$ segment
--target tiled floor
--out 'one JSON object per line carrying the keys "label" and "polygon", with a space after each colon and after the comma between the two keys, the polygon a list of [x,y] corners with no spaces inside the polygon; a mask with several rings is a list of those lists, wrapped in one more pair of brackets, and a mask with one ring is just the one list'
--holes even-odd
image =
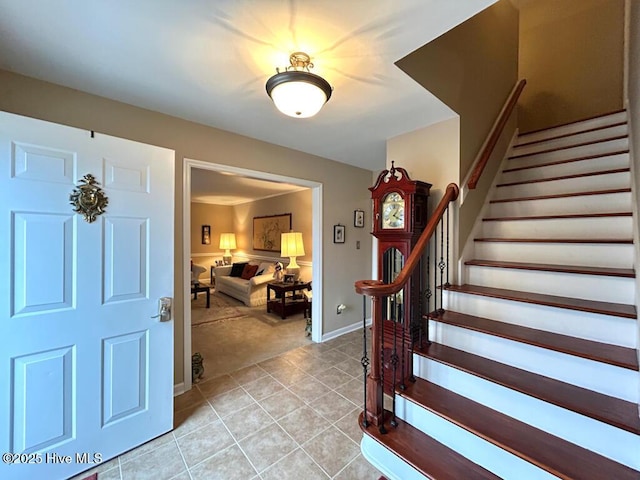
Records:
{"label": "tiled floor", "polygon": [[165,480],[244,480],[331,479],[376,480],[382,475],[361,456],[359,445],[362,434],[356,419],[362,408],[362,368],[359,360],[362,354],[362,331],[351,333],[322,344],[312,344],[199,384],[190,391],[175,399],[175,430],[100,466],[99,480]]}

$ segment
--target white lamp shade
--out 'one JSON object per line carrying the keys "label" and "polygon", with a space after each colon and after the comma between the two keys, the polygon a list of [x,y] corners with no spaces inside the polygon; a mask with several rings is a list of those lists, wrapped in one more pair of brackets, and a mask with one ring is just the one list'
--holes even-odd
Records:
{"label": "white lamp shade", "polygon": [[219,248],[227,251],[231,249],[236,249],[236,239],[234,233],[221,233],[220,238],[220,243]]}
{"label": "white lamp shade", "polygon": [[296,257],[305,255],[304,247],[301,232],[290,232],[286,233],[281,233],[281,256],[286,257]]}
{"label": "white lamp shade", "polygon": [[271,92],[271,97],[277,109],[286,115],[297,118],[307,118],[316,115],[327,101],[327,97],[323,90],[314,84],[302,81],[290,81],[277,85]]}

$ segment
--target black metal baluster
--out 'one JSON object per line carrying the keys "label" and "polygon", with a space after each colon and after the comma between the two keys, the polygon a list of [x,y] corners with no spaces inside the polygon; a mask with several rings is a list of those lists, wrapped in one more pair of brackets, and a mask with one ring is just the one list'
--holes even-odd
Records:
{"label": "black metal baluster", "polygon": [[427,265],[426,272],[427,286],[425,294],[427,302],[426,315],[425,333],[426,341],[427,345],[431,344],[429,336],[429,320],[432,312],[431,307],[431,300],[433,296],[433,292],[430,281],[430,273],[431,247],[432,245],[430,240],[427,249]]}
{"label": "black metal baluster", "polygon": [[369,425],[367,418],[367,380],[369,360],[367,352],[367,345],[366,322],[366,296],[363,295],[363,354],[361,358],[361,364],[363,368],[363,384],[364,412],[362,424],[366,429]]}
{"label": "black metal baluster", "polygon": [[[407,327],[405,319],[407,316],[406,310],[405,310],[402,317],[401,322],[402,326],[401,331],[402,338],[401,359],[401,364],[400,375],[401,375],[399,388],[404,391],[406,390],[405,377],[405,367],[406,345],[406,341]],[[405,308],[408,308],[408,314],[410,322],[409,330],[413,322],[411,321],[413,308],[409,305],[407,306],[405,303]],[[411,352],[413,352],[413,337],[412,335],[410,345],[411,343]],[[406,298],[402,300],[406,302]]]}
{"label": "black metal baluster", "polygon": [[386,435],[387,431],[384,425],[384,399],[385,383],[384,376],[385,364],[384,360],[385,356],[385,341],[384,324],[385,322],[383,314],[382,321],[381,336],[380,340],[381,344],[381,349],[380,358],[376,361],[380,361],[381,365],[380,372],[380,381],[382,386],[383,410],[383,418],[379,426],[379,432]]}
{"label": "black metal baluster", "polygon": [[444,258],[444,220],[441,219],[440,224],[440,260],[438,264],[438,267],[440,271],[440,308],[437,313],[441,316],[444,312],[443,303],[443,291],[445,287],[444,282],[444,271],[445,267]]}
{"label": "black metal baluster", "polygon": [[434,270],[433,275],[434,273],[434,308],[433,313],[436,314],[438,309],[437,305],[438,297],[437,293],[438,285],[437,270],[438,272],[437,263],[437,252],[438,248],[437,235],[437,225],[434,231]]}
{"label": "black metal baluster", "polygon": [[[397,317],[398,312],[394,312],[394,316],[392,325],[394,330],[393,335],[393,345],[392,352],[390,360],[393,372],[392,377],[392,387],[391,391],[392,399],[392,415],[390,423],[391,427],[397,427],[398,424],[396,420],[396,398],[395,393],[396,389],[397,375],[398,358],[397,351],[397,333],[398,325],[402,317],[399,320]],[[397,294],[393,294],[396,298]]]}
{"label": "black metal baluster", "polygon": [[446,245],[447,249],[446,254],[446,262],[447,266],[446,271],[446,278],[447,280],[445,285],[448,289],[451,285],[449,281],[449,251],[450,247],[449,243],[450,239],[450,227],[449,208],[448,206],[446,211],[447,219],[447,232]]}

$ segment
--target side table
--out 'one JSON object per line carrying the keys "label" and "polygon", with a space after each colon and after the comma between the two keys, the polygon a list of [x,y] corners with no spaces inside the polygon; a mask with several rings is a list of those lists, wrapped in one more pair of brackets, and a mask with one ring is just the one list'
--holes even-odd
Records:
{"label": "side table", "polygon": [[[309,290],[310,286],[310,282],[287,283],[279,282],[272,282],[267,284],[267,313],[273,312],[278,313],[283,320],[289,315],[304,311],[306,303],[303,295],[295,293],[299,291]],[[274,299],[272,300],[271,295],[273,291]]]}

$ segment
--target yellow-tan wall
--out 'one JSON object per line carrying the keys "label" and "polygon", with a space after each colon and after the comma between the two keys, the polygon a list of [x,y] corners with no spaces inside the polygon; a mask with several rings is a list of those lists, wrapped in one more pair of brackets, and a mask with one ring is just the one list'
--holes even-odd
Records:
{"label": "yellow-tan wall", "polygon": [[[233,207],[224,205],[216,205],[204,203],[191,202],[191,254],[207,254],[212,255],[220,253],[219,242],[221,233],[230,233],[235,231],[234,222]],[[207,225],[211,226],[210,245],[202,244],[202,225]]]}
{"label": "yellow-tan wall", "polygon": [[[320,183],[322,187],[323,264],[318,266],[323,277],[323,334],[361,322],[361,297],[354,292],[354,281],[371,277],[371,235],[361,234],[362,249],[355,249],[356,235],[350,235],[348,227],[346,244],[332,244],[332,226],[338,222],[348,225],[352,222],[353,209],[362,209],[370,213],[369,187],[371,183],[371,171],[351,166],[155,112],[35,79],[0,70],[0,110],[103,133],[114,136],[173,149],[176,153],[175,188],[172,193],[175,197],[175,228],[174,243],[175,321],[174,380],[177,385],[182,382],[184,369],[183,286],[189,279],[183,279],[183,250],[191,247],[183,245],[183,188],[183,159],[193,159],[271,173],[290,177],[293,171],[299,178]],[[335,314],[337,302],[353,306],[340,315]]]}
{"label": "yellow-tan wall", "polygon": [[460,115],[460,171],[461,179],[465,177],[501,108],[517,80],[518,68],[518,12],[509,0],[501,0],[495,4],[399,61],[397,65],[419,83]]}
{"label": "yellow-tan wall", "polygon": [[527,132],[619,110],[623,105],[623,72],[624,0],[537,0],[524,3],[520,11],[520,44],[519,65],[521,78],[526,78],[528,82],[520,100],[519,123],[521,132]]}

